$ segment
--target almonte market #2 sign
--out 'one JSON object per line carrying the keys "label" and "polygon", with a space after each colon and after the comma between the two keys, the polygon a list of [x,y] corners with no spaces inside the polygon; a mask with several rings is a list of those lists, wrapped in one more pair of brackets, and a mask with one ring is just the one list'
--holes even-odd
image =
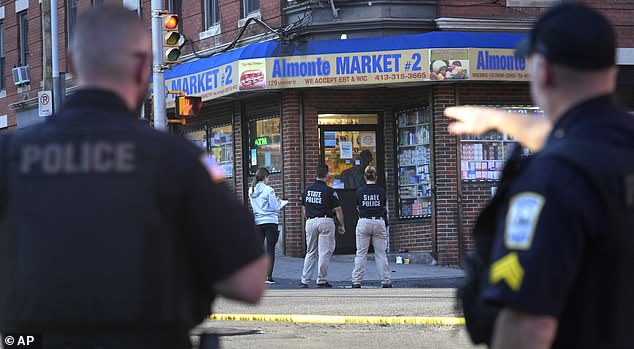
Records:
{"label": "almonte market #2 sign", "polygon": [[[478,81],[528,81],[530,77],[526,58],[514,57],[514,49],[461,48],[441,49],[399,50],[392,51],[273,57],[239,60],[193,74],[178,77],[166,80],[166,89],[183,91],[190,95],[199,95],[205,100],[213,99],[243,90],[257,90],[338,86],[344,86],[441,81],[473,80]],[[173,105],[173,96],[167,96],[167,103]]]}

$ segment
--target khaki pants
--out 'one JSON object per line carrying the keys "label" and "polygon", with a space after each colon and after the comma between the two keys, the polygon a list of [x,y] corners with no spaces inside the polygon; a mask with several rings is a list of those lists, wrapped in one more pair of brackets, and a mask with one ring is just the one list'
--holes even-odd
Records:
{"label": "khaki pants", "polygon": [[301,283],[308,284],[314,275],[315,265],[318,268],[317,283],[325,283],[327,280],[328,263],[335,249],[335,226],[333,218],[323,217],[306,220],[306,235],[307,251],[305,257]]}
{"label": "khaki pants", "polygon": [[366,267],[368,250],[371,241],[375,252],[375,259],[376,267],[381,279],[381,284],[390,284],[391,276],[386,253],[387,245],[387,234],[384,220],[376,219],[360,218],[357,223],[356,230],[356,244],[357,248],[354,269],[352,273],[352,283],[360,283],[363,279],[364,274]]}

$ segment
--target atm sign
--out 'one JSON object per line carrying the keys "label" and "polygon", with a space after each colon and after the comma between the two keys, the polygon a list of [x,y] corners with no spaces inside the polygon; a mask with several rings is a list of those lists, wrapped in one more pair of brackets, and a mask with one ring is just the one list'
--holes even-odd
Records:
{"label": "atm sign", "polygon": [[254,143],[255,146],[260,146],[269,145],[270,143],[270,137],[266,136],[262,137],[255,138]]}

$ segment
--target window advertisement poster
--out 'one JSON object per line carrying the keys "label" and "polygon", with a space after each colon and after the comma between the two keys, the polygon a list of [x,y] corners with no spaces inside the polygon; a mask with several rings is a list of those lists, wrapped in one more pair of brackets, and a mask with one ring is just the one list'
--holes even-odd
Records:
{"label": "window advertisement poster", "polygon": [[256,148],[252,148],[251,151],[251,164],[252,166],[256,166],[258,165],[257,160],[257,150]]}
{"label": "window advertisement poster", "polygon": [[468,48],[464,49],[434,49],[430,50],[430,80],[435,80],[439,81],[448,80],[469,79],[469,61]]}
{"label": "window advertisement poster", "polygon": [[332,148],[336,147],[336,132],[333,132],[328,131],[324,132],[324,147],[327,147]]}
{"label": "window advertisement poster", "polygon": [[352,142],[350,141],[341,141],[340,144],[340,159],[352,159],[353,155],[353,151]]}
{"label": "window advertisement poster", "polygon": [[359,146],[364,147],[375,147],[376,145],[376,136],[375,132],[360,131],[357,143],[358,142]]}
{"label": "window advertisement poster", "polygon": [[268,168],[269,167],[271,167],[271,153],[269,152],[265,152],[264,155],[265,159],[265,163],[264,166]]}
{"label": "window advertisement poster", "polygon": [[239,90],[265,89],[266,83],[266,61],[262,58],[263,59],[241,60],[239,63]]}

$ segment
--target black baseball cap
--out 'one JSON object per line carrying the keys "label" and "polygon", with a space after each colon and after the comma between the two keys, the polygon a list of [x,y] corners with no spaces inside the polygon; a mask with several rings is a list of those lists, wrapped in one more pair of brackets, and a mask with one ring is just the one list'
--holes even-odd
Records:
{"label": "black baseball cap", "polygon": [[516,50],[516,56],[522,57],[535,53],[539,53],[545,56],[551,62],[578,69],[595,69],[606,68],[615,64],[615,53],[616,49],[615,34],[609,21],[602,15],[596,11],[584,5],[572,3],[563,3],[549,9],[538,19],[530,33],[528,38],[519,45]]}

